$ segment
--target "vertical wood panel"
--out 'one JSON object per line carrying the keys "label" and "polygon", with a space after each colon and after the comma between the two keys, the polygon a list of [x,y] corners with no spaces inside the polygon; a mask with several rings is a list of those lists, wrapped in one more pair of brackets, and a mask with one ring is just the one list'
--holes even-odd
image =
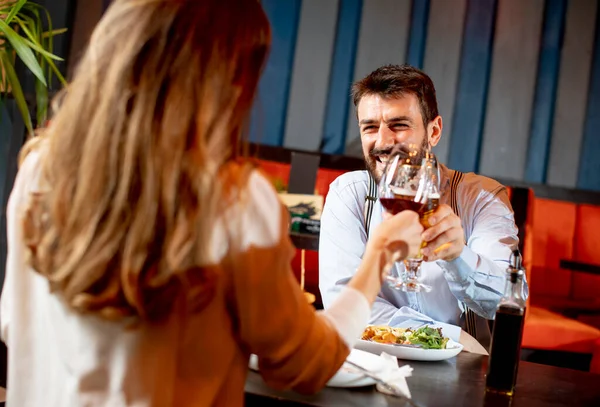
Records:
{"label": "vertical wood panel", "polygon": [[544,0],[499,0],[498,10],[486,117],[481,157],[480,172],[487,175],[519,180],[523,180],[531,119],[544,7]]}
{"label": "vertical wood panel", "polygon": [[544,16],[544,23],[541,46],[534,103],[531,124],[531,129],[527,152],[527,160],[525,168],[525,181],[536,183],[544,183],[546,179],[548,159],[552,132],[552,126],[555,106],[559,72],[560,58],[566,11],[566,0],[547,0]]}
{"label": "vertical wood panel", "polygon": [[570,0],[568,4],[564,39],[562,48],[559,78],[548,169],[547,182],[552,185],[575,188],[577,183],[577,175],[585,118],[594,43],[594,37],[598,2],[587,0]]}
{"label": "vertical wood panel", "polygon": [[600,23],[600,10],[597,10],[593,56],[592,64],[585,124],[579,162],[579,168],[577,182],[577,187],[583,189],[596,190],[600,191],[600,138],[598,131],[600,128]]}
{"label": "vertical wood panel", "polygon": [[450,167],[462,171],[476,171],[478,166],[483,124],[485,115],[493,37],[497,3],[496,0],[468,0],[461,54],[460,70],[453,119],[448,162]]}
{"label": "vertical wood panel", "polygon": [[430,9],[430,0],[413,0],[412,7],[410,27],[406,62],[411,65],[420,69],[423,69],[423,63],[427,38],[427,32]]}
{"label": "vertical wood panel", "polygon": [[360,20],[363,0],[341,0],[337,21],[336,37],[331,72],[329,82],[327,104],[323,132],[323,152],[330,154],[343,154],[346,140],[349,107],[351,103],[349,95],[353,78]]}
{"label": "vertical wood panel", "polygon": [[440,162],[447,162],[449,151],[450,139],[459,72],[462,40],[467,4],[467,0],[431,0],[431,4],[424,63],[424,70],[432,79],[435,85],[439,111],[443,119],[443,132],[441,140],[434,150]]}
{"label": "vertical wood panel", "polygon": [[324,2],[320,0],[303,0],[302,5],[292,74],[290,96],[287,112],[284,141],[284,146],[288,148],[318,151],[321,144],[323,136],[322,132],[325,113],[328,87],[335,38],[336,24],[338,9],[338,0],[329,0]]}
{"label": "vertical wood panel", "polygon": [[272,38],[270,54],[258,87],[258,96],[254,103],[251,116],[250,135],[250,141],[277,146],[281,146],[283,142],[292,68],[295,49],[298,23],[300,12],[301,0],[262,0],[261,3],[270,21]]}
{"label": "vertical wood panel", "polygon": [[[361,20],[354,76],[354,80],[361,79],[380,66],[388,64],[401,64],[405,62],[410,24],[411,6],[411,0],[373,0],[364,2]],[[350,104],[348,118],[346,142],[346,155],[362,156],[360,138],[353,104]]]}

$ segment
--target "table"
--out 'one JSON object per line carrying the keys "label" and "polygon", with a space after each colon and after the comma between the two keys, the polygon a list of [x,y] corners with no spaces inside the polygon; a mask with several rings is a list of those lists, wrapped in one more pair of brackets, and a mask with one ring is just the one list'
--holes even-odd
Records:
{"label": "table", "polygon": [[[419,406],[448,407],[489,407],[504,406],[509,407],[568,406],[600,406],[600,375],[579,371],[525,362],[520,363],[516,390],[513,399],[485,397],[485,379],[488,357],[462,352],[456,357],[446,361],[434,362],[398,361],[402,364],[408,363],[414,368],[413,376],[407,379],[414,404]],[[250,371],[248,376],[245,388],[247,406],[272,406],[277,405],[300,406],[354,406],[359,407],[410,406],[406,400],[382,394],[373,387],[348,389],[334,388],[326,388],[314,396],[300,395],[290,391],[274,391],[266,385],[258,373]]]}

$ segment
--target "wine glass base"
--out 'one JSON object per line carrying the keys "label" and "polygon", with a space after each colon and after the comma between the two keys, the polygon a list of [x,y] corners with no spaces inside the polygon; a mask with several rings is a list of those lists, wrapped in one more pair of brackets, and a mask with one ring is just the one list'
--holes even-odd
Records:
{"label": "wine glass base", "polygon": [[410,282],[405,282],[398,284],[398,288],[395,288],[405,292],[430,292],[432,289],[432,287],[419,282],[408,281]]}
{"label": "wine glass base", "polygon": [[386,281],[391,288],[401,291],[406,292],[429,292],[433,289],[431,286],[421,283],[417,281],[403,281],[397,278],[391,276],[386,277]]}

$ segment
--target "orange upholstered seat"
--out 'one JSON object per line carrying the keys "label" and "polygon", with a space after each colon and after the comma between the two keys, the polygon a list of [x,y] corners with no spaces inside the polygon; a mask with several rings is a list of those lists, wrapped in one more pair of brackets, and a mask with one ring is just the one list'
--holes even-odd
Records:
{"label": "orange upholstered seat", "polygon": [[[560,269],[560,259],[576,259],[589,261],[590,257],[583,257],[600,254],[594,250],[598,241],[592,234],[594,229],[589,229],[582,216],[582,210],[591,220],[592,225],[600,215],[596,213],[597,207],[585,208],[574,203],[535,198],[530,194],[532,198],[529,203],[524,252],[526,257],[530,294],[525,322],[522,347],[526,349],[562,351],[589,354],[593,355],[590,371],[600,373],[600,329],[552,311],[546,308],[560,308],[566,304],[576,304],[585,298],[600,298],[600,291],[589,290],[585,287],[576,288],[580,281],[587,282],[598,276],[582,276],[577,272]],[[589,247],[580,243],[578,236],[587,236]],[[591,227],[600,227],[599,223]],[[587,214],[591,209],[594,214]]]}
{"label": "orange upholstered seat", "polygon": [[595,349],[597,340],[600,340],[600,330],[573,319],[568,318],[554,312],[534,306],[530,306],[526,314],[522,346],[525,348],[544,350],[555,350],[582,353],[593,353]]}
{"label": "orange upholstered seat", "polygon": [[[587,263],[600,264],[600,207],[592,205],[582,205],[578,205],[577,212],[574,242],[573,259]],[[589,301],[600,300],[600,275],[596,275],[579,272],[573,272],[572,298],[583,301]]]}

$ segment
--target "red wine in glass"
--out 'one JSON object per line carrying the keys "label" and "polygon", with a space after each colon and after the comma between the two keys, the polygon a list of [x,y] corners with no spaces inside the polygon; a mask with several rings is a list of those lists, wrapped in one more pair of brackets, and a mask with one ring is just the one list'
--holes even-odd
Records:
{"label": "red wine in glass", "polygon": [[385,210],[391,214],[394,215],[404,210],[411,210],[418,213],[422,224],[425,228],[429,227],[427,219],[432,212],[436,210],[439,205],[439,197],[428,198],[425,202],[421,202],[415,201],[415,195],[408,195],[394,194],[394,198],[380,198],[381,203]]}

